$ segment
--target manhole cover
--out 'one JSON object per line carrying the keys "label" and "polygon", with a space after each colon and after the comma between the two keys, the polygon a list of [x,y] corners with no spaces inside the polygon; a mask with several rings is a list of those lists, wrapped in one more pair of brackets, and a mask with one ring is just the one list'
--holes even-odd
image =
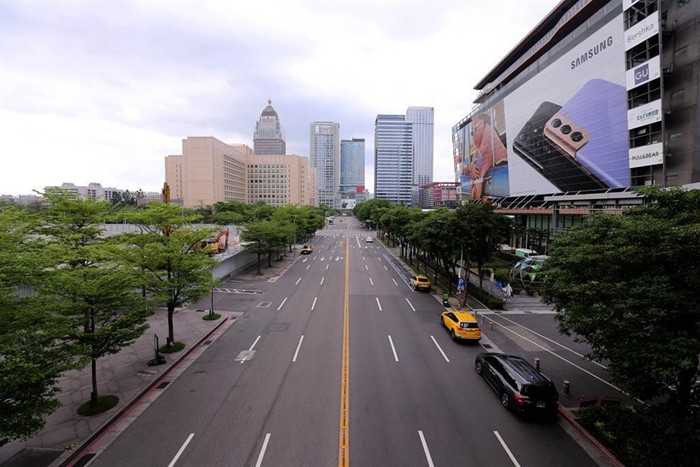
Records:
{"label": "manhole cover", "polygon": [[290,323],[271,323],[267,326],[266,330],[269,332],[283,332],[288,330],[290,326]]}
{"label": "manhole cover", "polygon": [[235,361],[241,362],[246,361],[252,360],[254,356],[256,351],[254,350],[244,350],[239,353],[235,359]]}

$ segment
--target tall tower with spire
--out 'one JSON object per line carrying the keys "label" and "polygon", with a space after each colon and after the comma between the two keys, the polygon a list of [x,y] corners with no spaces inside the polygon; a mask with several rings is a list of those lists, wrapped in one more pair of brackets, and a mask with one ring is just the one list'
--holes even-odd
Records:
{"label": "tall tower with spire", "polygon": [[254,154],[259,155],[286,155],[286,145],[284,131],[281,125],[277,112],[271,105],[271,100],[268,100],[268,104],[263,110],[259,120],[256,124],[253,140],[254,146]]}

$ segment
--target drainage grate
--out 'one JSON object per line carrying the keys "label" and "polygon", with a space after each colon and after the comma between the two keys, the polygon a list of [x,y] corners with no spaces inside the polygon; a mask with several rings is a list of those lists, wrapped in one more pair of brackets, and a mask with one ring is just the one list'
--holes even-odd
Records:
{"label": "drainage grate", "polygon": [[207,340],[209,341],[206,341],[202,344],[205,345],[209,345],[214,341],[210,340]]}
{"label": "drainage grate", "polygon": [[258,308],[267,308],[271,306],[271,302],[261,302],[255,307]]}
{"label": "drainage grate", "polygon": [[482,344],[483,347],[489,349],[490,349],[493,347],[489,344]]}
{"label": "drainage grate", "polygon": [[83,467],[87,465],[92,458],[96,456],[96,453],[91,453],[81,457],[77,462],[73,464],[76,467]]}
{"label": "drainage grate", "polygon": [[169,380],[168,382],[164,382],[160,383],[157,387],[157,389],[163,389],[167,387],[170,383]]}

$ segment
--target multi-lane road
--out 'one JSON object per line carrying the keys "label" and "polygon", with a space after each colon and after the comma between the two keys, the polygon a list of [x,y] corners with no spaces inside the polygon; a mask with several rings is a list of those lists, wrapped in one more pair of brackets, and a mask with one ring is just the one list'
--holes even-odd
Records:
{"label": "multi-lane road", "polygon": [[[474,356],[485,349],[480,345],[454,344],[439,323],[441,305],[431,294],[415,292],[407,285],[407,276],[380,242],[366,243],[367,233],[355,219],[345,218],[316,235],[311,255],[301,256],[264,292],[246,295],[245,313],[194,362],[124,432],[92,460],[90,466],[469,466],[596,465],[557,423],[527,421],[504,410],[497,396],[473,371]],[[241,295],[219,295],[216,302],[241,299]],[[237,282],[239,290],[250,286]]]}

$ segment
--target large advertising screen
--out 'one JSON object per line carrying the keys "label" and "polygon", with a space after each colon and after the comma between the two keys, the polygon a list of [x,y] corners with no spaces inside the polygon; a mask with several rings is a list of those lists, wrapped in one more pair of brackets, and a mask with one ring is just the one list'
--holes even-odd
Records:
{"label": "large advertising screen", "polygon": [[623,18],[619,16],[595,31],[589,33],[571,49],[497,103],[473,115],[468,123],[454,132],[453,139],[455,168],[463,198],[476,199],[624,187],[630,185],[630,164],[625,59],[623,36]]}

